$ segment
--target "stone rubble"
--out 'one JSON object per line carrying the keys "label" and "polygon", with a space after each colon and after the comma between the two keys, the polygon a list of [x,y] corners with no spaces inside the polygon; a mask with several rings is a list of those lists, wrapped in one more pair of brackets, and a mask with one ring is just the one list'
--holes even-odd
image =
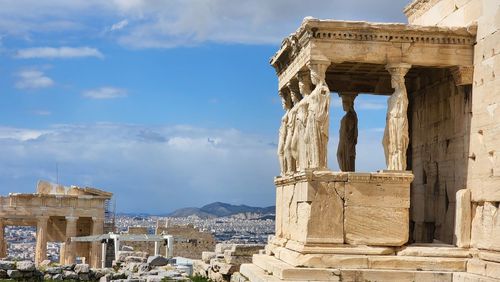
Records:
{"label": "stone rubble", "polygon": [[111,281],[144,282],[158,282],[165,278],[171,280],[188,281],[188,274],[181,269],[177,269],[174,265],[175,261],[161,256],[153,256],[147,257],[127,254],[122,255],[123,260],[116,262],[112,268],[92,268],[87,264],[58,265],[58,264],[45,263],[36,269],[34,262],[28,261],[19,261],[17,262],[0,260],[0,280],[5,279],[11,279],[15,281],[61,281],[65,280],[78,281],[92,281],[107,282]]}
{"label": "stone rubble", "polygon": [[206,277],[216,282],[230,281],[233,274],[239,272],[240,265],[246,263],[251,263],[253,255],[264,249],[264,245],[258,244],[228,244],[220,243],[216,245],[214,252],[202,252],[202,260],[193,260],[193,271],[195,275]]}

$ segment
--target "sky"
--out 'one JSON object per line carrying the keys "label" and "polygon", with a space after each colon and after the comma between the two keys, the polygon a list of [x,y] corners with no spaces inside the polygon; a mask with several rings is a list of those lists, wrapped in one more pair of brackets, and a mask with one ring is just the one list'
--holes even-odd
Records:
{"label": "sky", "polygon": [[[269,58],[278,50],[283,38],[297,29],[305,16],[324,19],[359,20],[378,22],[408,22],[401,11],[410,0],[251,0],[108,0],[0,0],[0,194],[6,195],[11,192],[34,193],[38,179],[69,185],[96,187],[114,193],[118,212],[138,212],[164,214],[183,207],[198,207],[216,201],[257,206],[272,206],[275,201],[273,178],[280,173],[276,154],[278,130],[283,112],[277,92],[277,78],[274,70],[269,64]],[[355,103],[359,121],[359,134],[356,165],[358,171],[373,171],[385,167],[381,140],[385,121],[386,97],[360,94]],[[343,114],[338,96],[332,92],[329,152],[329,168],[338,169],[335,154],[337,145],[339,122]]]}

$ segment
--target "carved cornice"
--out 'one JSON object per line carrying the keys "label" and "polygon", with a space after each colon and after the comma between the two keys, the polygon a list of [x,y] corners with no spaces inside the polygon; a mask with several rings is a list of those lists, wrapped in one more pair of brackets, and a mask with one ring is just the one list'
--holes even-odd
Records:
{"label": "carved cornice", "polygon": [[397,43],[450,45],[472,46],[475,42],[475,35],[466,28],[457,27],[418,26],[395,23],[376,23],[345,21],[321,20],[310,18],[306,18],[298,30],[284,40],[280,49],[271,59],[270,63],[275,69],[277,74],[281,74],[297,57],[301,52],[301,50],[311,42],[330,42],[341,41],[366,42],[391,43]]}
{"label": "carved cornice", "polygon": [[414,180],[414,175],[410,172],[377,172],[371,173],[349,172],[337,172],[325,170],[306,170],[287,176],[276,177],[274,181],[276,186],[280,186],[293,185],[300,182],[309,182],[313,181],[328,182],[344,182],[363,183],[386,184],[409,184]]}
{"label": "carved cornice", "polygon": [[343,182],[347,181],[347,173],[343,172],[336,172],[328,170],[317,170],[307,169],[304,171],[297,172],[292,175],[282,176],[275,177],[274,181],[276,186],[290,185],[301,182],[309,182],[314,181],[331,182],[333,181],[338,182]]}
{"label": "carved cornice", "polygon": [[397,184],[409,184],[414,180],[414,176],[413,174],[408,172],[403,172],[405,173],[372,173],[370,182],[373,183],[378,183]]}

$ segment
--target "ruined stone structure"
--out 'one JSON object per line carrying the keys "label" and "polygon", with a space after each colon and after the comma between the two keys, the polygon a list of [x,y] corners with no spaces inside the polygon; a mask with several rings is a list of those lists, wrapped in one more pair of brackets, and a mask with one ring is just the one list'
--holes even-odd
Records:
{"label": "ruined stone structure", "polygon": [[0,196],[0,257],[6,257],[6,243],[4,239],[4,227],[9,225],[26,226],[36,226],[36,246],[35,261],[37,265],[46,259],[47,242],[63,242],[60,255],[61,263],[70,264],[74,263],[77,257],[85,257],[93,267],[99,267],[101,262],[101,249],[100,244],[79,243],[71,242],[71,237],[102,234],[105,230],[105,221],[106,201],[111,199],[112,193],[89,187],[82,188],[74,186],[66,187],[39,180],[36,193],[32,194],[25,194],[13,193],[8,196]]}
{"label": "ruined stone structure", "polygon": [[[280,130],[280,152],[281,176],[275,178],[276,192],[276,233],[269,241],[264,254],[255,255],[252,264],[241,265],[241,274],[252,281],[495,281],[500,278],[500,162],[497,156],[500,146],[500,54],[500,0],[415,0],[404,9],[410,24],[388,24],[326,20],[306,18],[298,30],[283,41],[281,48],[270,60],[278,75],[278,91],[283,100],[285,112]],[[372,94],[389,96],[384,137],[381,141],[385,154],[387,166],[376,172],[352,172],[355,167],[349,156],[355,156],[355,148],[346,147],[346,133],[342,133],[337,154],[342,172],[329,171],[326,167],[328,132],[328,109],[330,92],[340,93],[344,101],[354,100],[345,96]],[[355,132],[356,121],[351,117],[351,129],[345,131]]]}
{"label": "ruined stone structure", "polygon": [[[164,234],[172,235],[176,239],[175,246],[173,250],[173,256],[178,257],[182,257],[194,259],[201,259],[202,255],[202,252],[214,250],[215,244],[215,238],[210,232],[203,232],[199,230],[192,225],[180,226],[170,226],[165,221],[159,220],[155,232],[156,235]],[[155,253],[155,242],[143,242],[137,241],[135,242],[126,242],[125,244],[133,248],[134,251],[140,251],[145,252],[151,255]],[[148,234],[148,230],[147,227],[129,227],[127,234]],[[160,255],[166,256],[166,249],[161,247],[160,248]]]}

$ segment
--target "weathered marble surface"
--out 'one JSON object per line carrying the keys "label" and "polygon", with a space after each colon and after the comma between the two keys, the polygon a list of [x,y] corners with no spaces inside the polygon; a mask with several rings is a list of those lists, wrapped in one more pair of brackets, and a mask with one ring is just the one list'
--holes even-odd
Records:
{"label": "weathered marble surface", "polygon": [[400,246],[407,242],[409,234],[409,228],[410,185],[414,175],[407,173],[348,173],[324,171],[306,171],[305,173],[287,177],[276,178],[276,237],[294,241],[307,245],[312,244],[340,244],[386,246]]}

